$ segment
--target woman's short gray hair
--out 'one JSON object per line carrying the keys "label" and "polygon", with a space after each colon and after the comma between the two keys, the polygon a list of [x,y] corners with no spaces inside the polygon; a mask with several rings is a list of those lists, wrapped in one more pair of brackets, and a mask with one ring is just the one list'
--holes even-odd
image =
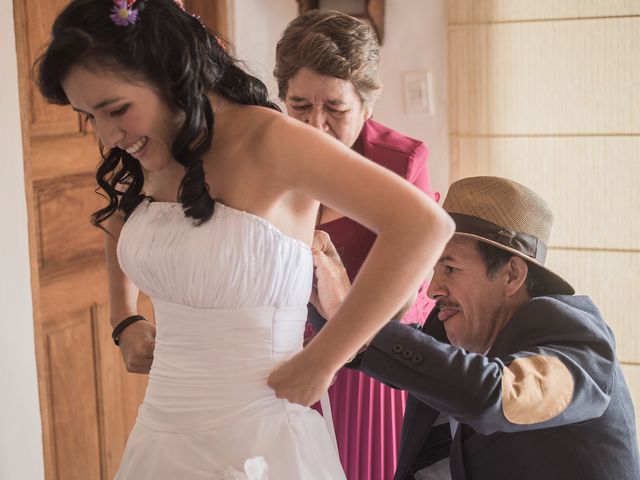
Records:
{"label": "woman's short gray hair", "polygon": [[318,74],[350,81],[364,104],[372,106],[379,95],[382,86],[378,78],[379,48],[375,32],[367,23],[349,15],[333,10],[312,10],[293,20],[284,31],[276,47],[276,63],[274,74],[277,80],[280,99],[285,99],[289,80],[302,68],[306,67]]}

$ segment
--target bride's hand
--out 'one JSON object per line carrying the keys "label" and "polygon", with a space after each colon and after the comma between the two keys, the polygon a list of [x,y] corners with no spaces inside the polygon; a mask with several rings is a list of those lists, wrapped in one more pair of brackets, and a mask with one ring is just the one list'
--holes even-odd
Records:
{"label": "bride's hand", "polygon": [[119,340],[119,346],[127,372],[134,373],[148,374],[152,365],[154,353],[156,331],[156,327],[151,322],[144,320],[132,324],[121,333]]}
{"label": "bride's hand", "polygon": [[309,406],[317,402],[333,381],[335,372],[330,369],[321,367],[310,360],[303,350],[288,361],[282,364],[272,371],[267,382],[269,386],[275,390],[277,397],[286,399],[293,403],[297,403],[305,406]]}

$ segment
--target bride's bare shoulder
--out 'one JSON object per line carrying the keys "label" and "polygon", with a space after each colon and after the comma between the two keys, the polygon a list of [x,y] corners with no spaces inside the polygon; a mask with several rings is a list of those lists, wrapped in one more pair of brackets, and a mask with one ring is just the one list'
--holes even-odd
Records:
{"label": "bride's bare shoulder", "polygon": [[294,149],[295,139],[300,140],[300,135],[304,136],[304,132],[312,129],[301,122],[291,118],[280,112],[269,108],[257,106],[235,105],[227,110],[225,117],[225,136],[227,140],[231,140],[236,147],[242,146],[253,152],[253,158],[259,160],[262,152],[271,158],[272,154],[277,152],[281,155],[286,154],[288,150]]}
{"label": "bride's bare shoulder", "polygon": [[233,107],[230,111],[235,121],[240,123],[241,127],[245,132],[249,130],[253,132],[257,135],[262,135],[269,134],[271,129],[277,129],[288,130],[298,124],[303,125],[298,121],[293,119],[281,112],[270,108],[260,106],[248,105],[238,105]]}

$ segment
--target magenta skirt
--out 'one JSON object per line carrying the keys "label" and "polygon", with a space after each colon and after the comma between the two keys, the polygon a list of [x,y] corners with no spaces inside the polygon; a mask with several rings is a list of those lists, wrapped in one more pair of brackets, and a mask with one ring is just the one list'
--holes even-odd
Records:
{"label": "magenta skirt", "polygon": [[[360,372],[344,368],[339,371],[336,381],[328,391],[341,464],[348,480],[392,480],[397,463],[401,430],[407,395],[405,391],[394,389]],[[426,294],[427,283],[421,287],[415,303],[402,318],[402,323],[418,323],[422,324],[435,304]],[[321,411],[318,403],[313,407]]]}

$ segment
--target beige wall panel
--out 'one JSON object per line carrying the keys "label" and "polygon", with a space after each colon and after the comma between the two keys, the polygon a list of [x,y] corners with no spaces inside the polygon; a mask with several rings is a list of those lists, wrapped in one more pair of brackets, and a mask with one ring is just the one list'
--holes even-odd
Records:
{"label": "beige wall panel", "polygon": [[553,270],[568,280],[574,287],[577,293],[590,296],[601,311],[605,320],[611,327],[616,335],[618,356],[622,361],[640,363],[640,324],[637,313],[640,309],[640,298],[638,291],[640,284],[640,253],[557,250],[553,249],[548,252],[546,264]]}
{"label": "beige wall panel", "polygon": [[640,0],[575,0],[571,1],[543,0],[453,0],[449,2],[449,22],[453,24],[534,20],[542,20],[564,18],[588,18],[608,16],[640,15]]}
{"label": "beige wall panel", "polygon": [[640,444],[640,365],[627,365],[623,364],[622,368],[624,376],[632,396],[634,405],[636,420],[636,429],[638,438]]}
{"label": "beige wall panel", "polygon": [[640,133],[640,64],[637,60],[637,47],[640,43],[640,17],[591,20],[496,24],[484,26],[451,27],[449,35],[450,67],[450,129],[452,134],[545,135],[580,134]]}
{"label": "beige wall panel", "polygon": [[451,137],[451,167],[452,179],[478,175],[493,175],[511,178],[532,188],[548,201],[555,214],[555,224],[552,236],[552,245],[603,249],[640,250],[640,220],[634,218],[632,212],[640,212],[640,190],[637,183],[640,178],[640,136],[632,137],[535,137],[531,138],[487,137]]}

